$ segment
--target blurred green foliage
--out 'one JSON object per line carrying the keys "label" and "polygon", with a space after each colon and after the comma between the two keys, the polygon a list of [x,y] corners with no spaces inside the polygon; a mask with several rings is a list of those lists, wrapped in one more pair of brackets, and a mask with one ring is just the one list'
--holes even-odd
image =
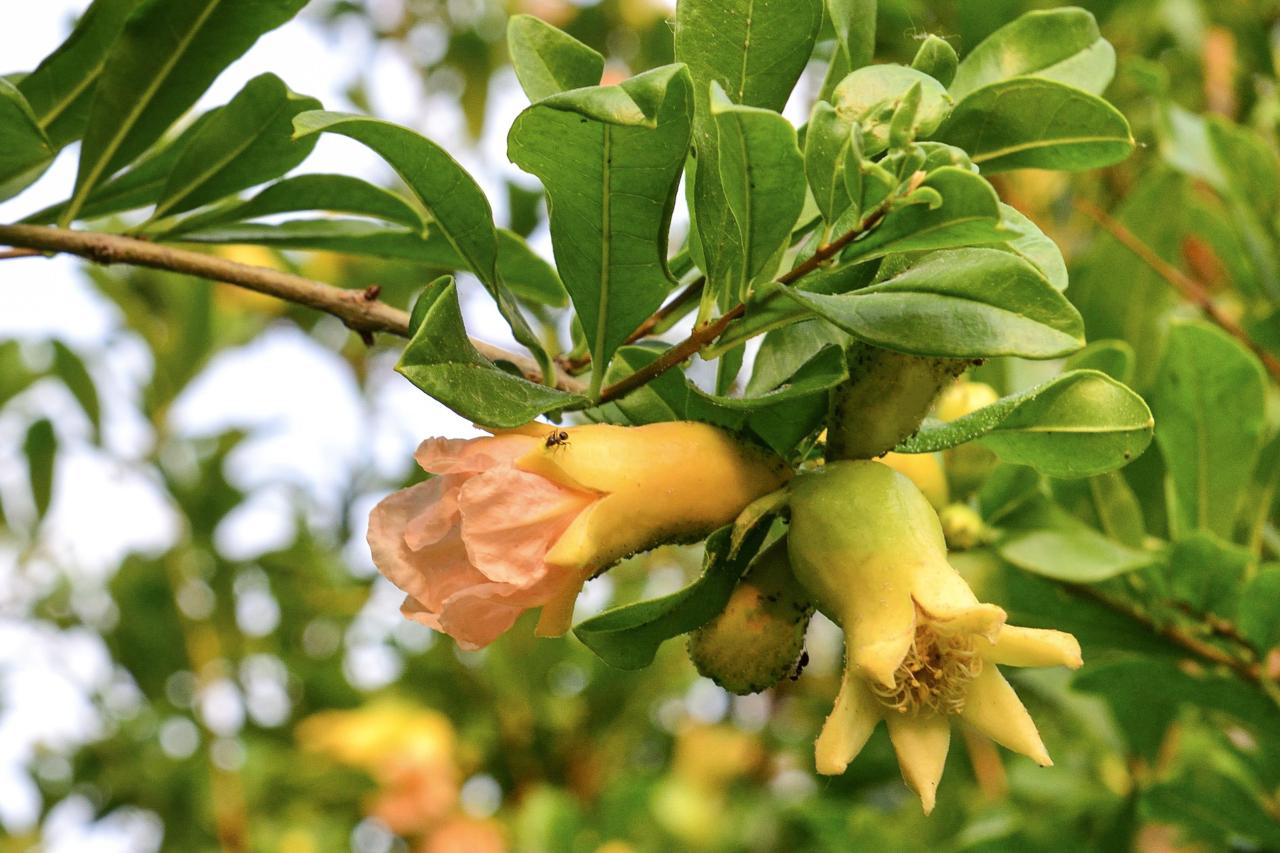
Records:
{"label": "blurred green foliage", "polygon": [[[1155,450],[1084,495],[1008,467],[996,470],[977,496],[987,523],[1016,531],[1066,507],[1081,524],[1137,547],[1149,536],[1179,539],[1171,559],[1083,592],[1011,566],[1027,549],[978,550],[962,559],[964,572],[1017,623],[1075,631],[1089,663],[1078,675],[1021,672],[1014,677],[1058,763],[1045,771],[966,737],[952,753],[934,817],[921,818],[881,732],[845,776],[822,780],[812,774],[811,744],[836,690],[840,651],[832,636],[812,634],[810,671],[758,698],[730,700],[697,677],[677,642],[662,647],[653,666],[637,673],[612,670],[574,640],[534,640],[527,620],[482,653],[458,653],[447,639],[368,627],[369,580],[347,566],[348,524],[315,524],[307,495],[296,495],[297,537],[285,548],[245,563],[225,558],[214,544],[216,526],[247,497],[227,481],[222,466],[244,435],[230,433],[197,442],[170,434],[168,410],[216,354],[254,340],[276,316],[314,331],[316,314],[150,271],[89,270],[97,288],[118,307],[125,332],[145,345],[154,368],[135,407],[156,438],[138,461],[184,518],[179,540],[165,554],[127,557],[106,583],[114,618],[86,621],[71,605],[71,580],[54,583],[22,619],[60,632],[97,631],[139,696],[123,710],[95,695],[100,734],[68,752],[68,774],[33,769],[48,811],[66,796],[86,797],[100,817],[126,806],[153,811],[164,824],[164,850],[322,851],[360,849],[603,851],[1280,849],[1280,728],[1275,655],[1280,544],[1275,511],[1280,443],[1257,444],[1241,503],[1252,511],[1185,539],[1165,498],[1179,483]],[[1096,0],[1086,3],[1119,53],[1118,77],[1107,95],[1130,119],[1144,150],[1120,166],[1079,177],[1026,171],[994,177],[1005,196],[1064,247],[1071,269],[1070,297],[1085,315],[1090,339],[1116,339],[1120,367],[1102,368],[1147,394],[1154,410],[1200,405],[1224,430],[1213,442],[1228,456],[1246,451],[1221,403],[1174,399],[1163,354],[1171,328],[1200,314],[1155,268],[1115,236],[1127,232],[1193,279],[1272,357],[1280,355],[1280,242],[1275,171],[1240,172],[1246,162],[1274,163],[1280,109],[1276,86],[1276,1]],[[482,132],[493,75],[505,65],[505,16],[534,13],[602,52],[619,76],[672,60],[670,10],[653,0],[408,2],[370,6],[343,0],[311,10],[334,28],[357,22],[413,61],[429,91],[457,95],[474,136]],[[1021,0],[881,0],[877,58],[908,62],[927,33],[942,36],[962,52],[1022,12],[1058,4]],[[11,341],[0,345],[0,403],[17,412],[47,373],[67,387],[96,431],[100,396],[77,354],[59,343],[46,367]],[[421,265],[319,254],[302,261],[257,249],[269,262],[350,287],[377,280],[402,305],[428,273]],[[28,556],[37,553],[60,430],[35,416],[23,428],[34,512],[10,512],[3,535]],[[698,571],[697,553],[664,549],[611,572],[615,602],[652,596],[651,568],[684,581]],[[283,696],[282,710],[215,725],[197,707],[214,690],[249,698],[266,683]],[[1246,648],[1252,680],[1167,640],[1175,628],[1208,648]],[[351,673],[370,644],[392,659],[400,675],[370,691]],[[994,361],[975,373],[1006,393],[1039,379],[1026,363]],[[265,634],[237,616],[238,604],[265,591],[279,614]],[[526,234],[541,214],[535,197],[513,186],[510,228]],[[362,496],[397,486],[354,473],[336,518],[349,519]],[[365,388],[372,352],[350,335],[340,347],[353,378]],[[1156,590],[1172,605],[1165,611],[1113,607]],[[1248,605],[1234,622],[1213,619],[1224,594]],[[1257,433],[1275,435],[1275,378],[1264,387],[1271,415]],[[1252,357],[1222,333],[1195,327],[1243,359]],[[29,850],[38,837],[0,839],[0,850]],[[1196,573],[1224,573],[1222,591]],[[350,94],[367,104],[366,80]]]}

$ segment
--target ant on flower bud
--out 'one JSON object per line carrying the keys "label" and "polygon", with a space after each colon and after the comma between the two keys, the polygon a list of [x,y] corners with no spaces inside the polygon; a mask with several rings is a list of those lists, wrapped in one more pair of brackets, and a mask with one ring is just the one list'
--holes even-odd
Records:
{"label": "ant on flower bud", "polygon": [[567,446],[569,441],[569,435],[567,431],[563,430],[556,430],[547,435],[545,446],[548,449],[553,449],[559,447]]}

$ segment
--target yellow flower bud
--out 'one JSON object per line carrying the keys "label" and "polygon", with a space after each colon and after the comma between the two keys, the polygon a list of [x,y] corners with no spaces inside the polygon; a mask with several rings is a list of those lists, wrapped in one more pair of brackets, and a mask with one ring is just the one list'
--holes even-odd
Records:
{"label": "yellow flower bud", "polygon": [[813,610],[804,590],[796,581],[790,569],[785,540],[779,540],[761,554],[735,588],[723,612],[708,623],[690,634],[688,653],[699,672],[733,694],[744,695],[761,691],[796,673],[803,650],[805,633]]}
{"label": "yellow flower bud", "polygon": [[1007,626],[1002,608],[979,601],[949,562],[938,516],[910,480],[880,463],[842,460],[796,478],[791,485],[791,523],[788,539],[793,572],[812,594],[819,609],[844,627],[847,659],[842,688],[815,746],[816,767],[822,774],[842,774],[881,719],[885,720],[907,784],[919,795],[925,812],[931,812],[949,744],[951,716],[957,716],[991,739],[1044,765],[1051,763],[1033,721],[995,665],[1079,667],[1080,647],[1071,634]]}
{"label": "yellow flower bud", "polygon": [[909,478],[921,491],[936,510],[940,510],[949,503],[949,490],[940,455],[935,453],[910,454],[890,452],[878,461]]}

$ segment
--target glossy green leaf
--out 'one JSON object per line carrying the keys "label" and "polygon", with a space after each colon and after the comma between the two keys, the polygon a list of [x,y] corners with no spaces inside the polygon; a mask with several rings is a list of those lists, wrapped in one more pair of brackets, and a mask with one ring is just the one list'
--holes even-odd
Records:
{"label": "glossy green leaf", "polygon": [[[695,101],[693,137],[694,156],[689,165],[686,192],[693,224],[690,239],[691,255],[701,270],[738,268],[746,251],[739,239],[740,230],[729,207],[721,179],[716,123],[711,114],[710,98],[712,83],[719,85],[734,105],[781,111],[810,57],[823,17],[822,0],[684,0],[676,6],[675,59],[689,66]],[[738,294],[729,294],[716,287],[704,288],[703,311],[720,302],[723,308]]]}
{"label": "glossy green leaf", "polygon": [[1075,583],[1095,583],[1149,566],[1156,560],[1156,555],[1124,546],[1081,524],[1077,529],[1049,529],[1015,533],[996,545],[999,555],[1018,568],[1057,580]]}
{"label": "glossy green leaf", "polygon": [[1006,244],[1008,248],[1034,265],[1057,290],[1066,290],[1068,285],[1068,271],[1061,251],[1055,243],[1041,231],[1037,225],[1015,208],[1001,202],[1000,207],[1003,227],[1012,231],[1017,235]]}
{"label": "glossy green leaf", "polygon": [[307,2],[302,0],[148,0],[129,19],[111,47],[95,91],[82,143],[74,193],[69,208],[61,217],[63,225],[75,219],[91,191],[153,144],[203,93],[224,68],[250,48],[261,35],[290,20]]}
{"label": "glossy green leaf", "polygon": [[197,214],[180,221],[157,236],[161,239],[170,239],[179,234],[231,223],[241,223],[276,214],[303,211],[319,211],[354,214],[401,225],[420,233],[426,232],[427,228],[423,213],[398,194],[353,177],[336,174],[308,174],[283,179],[266,187],[247,201]]}
{"label": "glossy green leaf", "polygon": [[1205,323],[1177,323],[1169,330],[1165,354],[1151,396],[1156,418],[1156,440],[1172,481],[1173,505],[1170,509],[1174,534],[1206,529],[1230,540],[1262,441],[1265,422],[1266,376],[1256,357],[1226,333]]}
{"label": "glossy green leaf", "polygon": [[1068,354],[1083,345],[1083,324],[1076,310],[1029,264],[1011,253],[990,249],[967,249],[935,253],[896,277],[852,293],[835,296],[808,293],[791,287],[782,290],[787,296],[862,341],[885,348],[918,355],[973,358],[1013,355],[1029,358],[1049,358]]}
{"label": "glossy green leaf", "polygon": [[1083,349],[1069,357],[1064,366],[1064,371],[1089,369],[1100,371],[1123,383],[1130,384],[1133,377],[1136,358],[1133,348],[1125,341],[1117,339],[1093,340]]}
{"label": "glossy green leaf", "polygon": [[545,375],[553,375],[549,359],[540,341],[529,326],[497,268],[498,239],[490,205],[479,185],[442,147],[411,130],[388,122],[366,117],[332,112],[313,111],[301,114],[294,119],[295,137],[300,139],[315,134],[327,132],[346,136],[365,145],[378,154],[396,171],[431,217],[433,233],[441,235],[490,293],[517,340],[531,351],[538,360]]}
{"label": "glossy green leaf", "polygon": [[[88,220],[149,206],[156,202],[167,181],[169,174],[188,144],[196,136],[206,123],[214,119],[222,108],[218,107],[201,115],[170,140],[159,142],[128,169],[94,189],[82,205],[79,214],[80,219]],[[46,207],[22,221],[31,223],[46,224],[57,222],[70,206],[70,201]]]}
{"label": "glossy green leaf", "polygon": [[675,37],[675,59],[688,65],[701,115],[709,115],[709,92],[712,81],[719,84],[734,104],[781,111],[810,56],[823,16],[821,0],[683,0],[676,7]]}
{"label": "glossy green leaf", "polygon": [[[820,349],[792,372],[785,381],[761,393],[741,398],[710,394],[700,389],[679,372],[671,370],[615,403],[631,425],[674,420],[698,420],[735,430],[749,430],[781,455],[789,452],[799,440],[817,428],[827,411],[827,392],[846,377],[845,361],[840,347],[830,345]],[[658,357],[660,349],[634,346],[621,348],[608,376],[609,381],[616,381],[648,365]]]}
{"label": "glossy green leaf", "polygon": [[851,73],[837,85],[833,93],[832,102],[839,116],[847,121],[858,123],[863,129],[862,147],[867,156],[878,154],[889,147],[891,123],[899,108],[909,96],[919,99],[911,114],[907,135],[912,138],[928,136],[938,128],[952,108],[952,100],[941,83],[924,73],[908,66],[882,64],[863,67]]}
{"label": "glossy green leaf", "polygon": [[1099,97],[1061,83],[1034,77],[1021,77],[989,84],[962,99],[936,134],[937,139],[965,149],[986,174],[1025,167],[1073,171],[1108,166],[1126,159],[1135,146],[1127,121],[1119,111]]}
{"label": "glossy green leaf", "polygon": [[403,352],[395,369],[416,386],[460,415],[484,426],[506,428],[520,426],[545,413],[586,402],[582,397],[531,382],[496,365],[477,352],[467,336],[453,278],[446,276],[432,283],[419,298],[425,308],[415,306],[415,313],[421,320],[412,339]]}
{"label": "glossy green leaf", "polygon": [[[770,110],[734,105],[717,85],[713,84],[711,112],[717,131],[719,180],[737,234],[734,243],[741,251],[708,258],[707,288],[740,301],[750,284],[762,277],[771,279],[803,205],[805,194],[804,162],[798,148],[795,130],[785,118]],[[700,221],[700,233],[708,233]]]}
{"label": "glossy green leaf", "polygon": [[45,133],[39,125],[36,116],[18,88],[8,81],[0,78],[0,201],[19,193],[37,179],[52,162],[55,151]]}
{"label": "glossy green leaf", "polygon": [[548,192],[552,241],[558,267],[583,326],[592,356],[594,388],[598,388],[612,353],[634,329],[658,307],[670,288],[666,267],[667,232],[690,137],[693,103],[688,71],[678,66],[667,66],[639,75],[617,86],[582,89],[548,98],[526,109],[514,122],[508,137],[508,155],[515,164],[540,178]]}
{"label": "glossy green leaf", "polygon": [[559,29],[533,16],[522,14],[511,17],[507,30],[507,42],[512,65],[522,88],[530,101],[536,101],[565,91],[598,85],[604,69],[604,58],[601,54]]}
{"label": "glossy green leaf", "polygon": [[960,64],[949,90],[957,102],[984,86],[1016,77],[1038,77],[1063,83],[1094,94],[1102,94],[1115,73],[1115,49],[1101,36],[1093,15],[1084,9],[1069,7],[1057,9],[1029,12],[997,30],[971,50]]}
{"label": "glossy green leaf", "polygon": [[823,100],[814,104],[806,129],[804,145],[804,171],[807,182],[825,222],[829,225],[848,209],[852,201],[846,182],[845,172],[847,168],[860,169],[860,159],[851,159],[851,141],[852,125],[838,116],[834,108]]}
{"label": "glossy green leaf", "polygon": [[844,349],[849,343],[848,335],[821,319],[810,319],[773,330],[765,335],[753,363],[751,377],[746,387],[746,395],[757,396],[780,387],[822,350],[832,346]]}
{"label": "glossy green leaf", "polygon": [[55,460],[58,442],[52,423],[47,419],[43,418],[34,422],[27,430],[23,448],[27,459],[29,483],[38,521],[42,520],[48,511],[51,502],[55,468]]}
{"label": "glossy green leaf", "polygon": [[742,546],[731,556],[731,528],[727,526],[716,531],[706,541],[703,575],[692,584],[668,596],[613,608],[574,627],[575,636],[609,665],[626,670],[642,669],[652,662],[660,645],[667,640],[698,628],[724,609],[737,582],[754,557],[768,530],[768,525],[760,525],[748,533]]}
{"label": "glossy green leaf", "polygon": [[1057,377],[1028,390],[1009,396],[950,423],[930,421],[897,449],[903,452],[934,452],[978,438],[1005,461],[1029,466],[1051,476],[1071,478],[1089,476],[1121,467],[1143,452],[1151,441],[1153,426],[1152,414],[1140,396],[1107,375],[1093,371],[1074,371]]}
{"label": "glossy green leaf", "polygon": [[[346,219],[319,219],[315,220],[296,220],[275,224],[251,223],[231,223],[173,235],[174,241],[213,244],[244,244],[269,246],[280,249],[326,251],[416,262],[444,270],[465,270],[469,266],[443,234],[434,231],[424,236],[421,231],[391,227],[366,220]],[[500,228],[497,232],[497,269],[504,283],[516,296],[535,303],[562,307],[567,301],[564,287],[554,269],[531,249],[521,237]]]}
{"label": "glossy green leaf", "polygon": [[253,79],[215,116],[205,123],[184,149],[168,176],[152,218],[157,219],[204,205],[244,189],[281,176],[302,162],[314,148],[317,139],[310,137],[295,141],[292,136],[294,117],[305,111],[320,109],[317,99],[296,95],[274,74],[263,74]]}
{"label": "glossy green leaf", "polygon": [[876,37],[877,0],[825,0],[826,16],[836,36],[835,49],[830,61],[821,90],[820,99],[829,100],[835,87],[848,73],[871,63],[874,54]]}
{"label": "glossy green leaf", "polygon": [[[937,192],[942,198],[941,205],[934,207],[924,204],[913,204],[893,210],[879,225],[847,248],[841,257],[847,261],[877,258],[893,253],[923,251],[1006,241],[1017,234],[1002,226],[999,202],[994,190],[984,178],[962,167],[943,167],[929,174],[921,187]],[[864,195],[863,217],[871,213]]]}
{"label": "glossy green leaf", "polygon": [[105,65],[108,54],[130,14],[141,0],[94,0],[78,21],[68,38],[19,83],[18,87],[31,105],[40,126],[47,134],[55,149],[61,148],[82,135],[87,124],[93,93]]}
{"label": "glossy green leaf", "polygon": [[950,86],[956,74],[959,60],[955,49],[944,39],[935,35],[928,35],[920,45],[912,61],[911,67],[932,77],[945,87]]}

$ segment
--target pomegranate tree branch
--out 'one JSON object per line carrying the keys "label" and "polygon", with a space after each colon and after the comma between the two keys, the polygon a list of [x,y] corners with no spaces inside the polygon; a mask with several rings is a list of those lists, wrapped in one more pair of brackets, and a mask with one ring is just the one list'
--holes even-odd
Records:
{"label": "pomegranate tree branch", "polygon": [[[3,257],[37,256],[46,253],[68,253],[102,265],[120,263],[180,273],[244,288],[331,314],[367,340],[376,332],[409,337],[409,314],[377,299],[377,289],[349,290],[281,271],[240,263],[211,255],[117,235],[32,225],[0,225],[0,243],[14,248]],[[472,345],[489,360],[511,362],[530,381],[542,383],[542,372],[533,359],[472,338]],[[555,384],[562,390],[579,393],[584,386],[568,374],[560,373]]]}

